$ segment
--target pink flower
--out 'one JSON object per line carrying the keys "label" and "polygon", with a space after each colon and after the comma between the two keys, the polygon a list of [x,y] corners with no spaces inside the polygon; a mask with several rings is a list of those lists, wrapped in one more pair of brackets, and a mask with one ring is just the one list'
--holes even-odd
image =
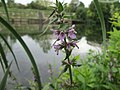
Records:
{"label": "pink flower", "polygon": [[71,46],[76,47],[79,49],[79,48],[76,43],[78,42],[73,41],[75,42],[71,42]]}
{"label": "pink flower", "polygon": [[65,36],[66,38],[66,36],[65,32],[57,30],[52,30],[54,29],[50,30],[54,32],[52,33],[57,36],[57,39],[62,41],[63,43]]}
{"label": "pink flower", "polygon": [[77,42],[68,42],[66,48],[66,49],[70,51],[72,47],[76,47],[79,48],[76,43]]}
{"label": "pink flower", "polygon": [[72,38],[70,39],[75,39],[76,38],[75,31],[74,29],[70,29],[68,32],[68,37]]}
{"label": "pink flower", "polygon": [[74,29],[75,25],[71,25],[73,26],[69,28],[68,33],[68,37],[72,39],[75,39],[76,37],[76,31]]}
{"label": "pink flower", "polygon": [[65,33],[62,31],[61,31],[58,37],[58,39],[59,39],[63,42],[65,37],[66,37]]}
{"label": "pink flower", "polygon": [[59,44],[57,45],[53,45],[55,50],[55,53],[56,51],[58,56],[59,53],[59,49],[60,51],[63,47],[63,46]]}

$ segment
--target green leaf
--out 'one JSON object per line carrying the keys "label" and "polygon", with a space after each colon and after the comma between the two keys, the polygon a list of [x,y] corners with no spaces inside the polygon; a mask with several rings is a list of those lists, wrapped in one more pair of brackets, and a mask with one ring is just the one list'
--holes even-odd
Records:
{"label": "green leaf", "polygon": [[50,18],[52,15],[53,17],[53,15],[56,11],[56,10],[55,8],[48,18]]}
{"label": "green leaf", "polygon": [[69,26],[70,25],[66,25],[64,23],[60,24],[60,26],[58,27],[58,31],[60,28],[62,30],[66,30]]}
{"label": "green leaf", "polygon": [[5,70],[4,65],[1,58],[0,57],[0,61],[4,74],[5,72]]}
{"label": "green leaf", "polygon": [[71,16],[69,15],[64,15],[63,18],[71,19]]}
{"label": "green leaf", "polygon": [[83,74],[81,72],[80,70],[79,72],[80,68],[79,68],[75,70],[76,72],[76,77],[79,82],[85,83],[85,78]]}
{"label": "green leaf", "polygon": [[54,19],[50,21],[48,25],[49,25],[57,21],[58,19],[59,18],[54,18]]}
{"label": "green leaf", "polygon": [[6,14],[8,20],[9,22],[9,17],[8,10],[6,5],[5,0],[1,0],[2,3],[4,7]]}
{"label": "green leaf", "polygon": [[6,86],[7,79],[9,72],[9,70],[11,66],[12,62],[11,62],[7,69],[7,70],[0,84],[0,90],[5,90],[5,86]]}
{"label": "green leaf", "polygon": [[79,60],[80,59],[80,55],[78,55],[74,57],[75,60]]}
{"label": "green leaf", "polygon": [[19,71],[20,71],[17,60],[14,53],[13,52],[10,46],[4,37],[0,34],[0,36],[6,44],[9,49],[11,52],[15,60],[16,65]]}
{"label": "green leaf", "polygon": [[120,23],[114,22],[110,22],[114,25],[120,27]]}
{"label": "green leaf", "polygon": [[5,53],[3,48],[0,42],[0,53],[2,57],[3,63],[4,61],[5,68],[8,68],[8,61],[7,61]]}
{"label": "green leaf", "polygon": [[49,25],[57,21],[58,19],[59,18],[54,18],[56,19],[50,20],[48,24],[44,30],[39,36],[40,37],[46,33],[49,27]]}
{"label": "green leaf", "polygon": [[104,45],[103,50],[103,54],[105,58],[106,55],[106,44],[107,46],[106,41],[106,30],[104,18],[101,8],[99,4],[98,0],[94,0],[95,6],[97,10],[97,12],[100,18],[100,21],[102,30],[103,42],[103,47]]}
{"label": "green leaf", "polygon": [[66,65],[62,71],[61,72],[59,76],[58,77],[58,78],[64,73],[68,70],[69,66]]}
{"label": "green leaf", "polygon": [[44,86],[42,90],[49,90],[50,89],[49,85],[50,87],[50,83],[48,83],[48,84]]}
{"label": "green leaf", "polygon": [[63,6],[61,2],[59,2],[58,11],[60,14],[63,10]]}
{"label": "green leaf", "polygon": [[59,4],[58,0],[56,0],[56,5],[58,8]]}
{"label": "green leaf", "polygon": [[23,40],[20,36],[11,25],[7,22],[1,17],[0,18],[0,22],[13,34],[18,40],[21,44],[24,49],[29,57],[30,61],[31,61],[33,68],[35,72],[35,74],[37,81],[39,90],[41,90],[42,86],[39,73],[35,60],[29,49]]}

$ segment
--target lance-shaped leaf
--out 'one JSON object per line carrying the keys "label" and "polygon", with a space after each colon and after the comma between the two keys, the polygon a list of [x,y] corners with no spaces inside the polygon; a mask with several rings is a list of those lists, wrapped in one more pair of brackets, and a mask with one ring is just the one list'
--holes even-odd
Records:
{"label": "lance-shaped leaf", "polygon": [[11,52],[15,60],[16,65],[19,71],[20,71],[17,60],[14,53],[13,52],[13,51],[8,43],[4,37],[0,34],[0,36],[3,40]]}
{"label": "lance-shaped leaf", "polygon": [[0,42],[0,53],[2,57],[3,63],[4,61],[5,68],[8,68],[8,61],[7,61],[5,53],[3,48]]}
{"label": "lance-shaped leaf", "polygon": [[58,0],[56,0],[56,5],[58,8],[59,4]]}
{"label": "lance-shaped leaf", "polygon": [[4,74],[5,72],[5,68],[1,58],[0,57],[0,61]]}
{"label": "lance-shaped leaf", "polygon": [[54,15],[55,11],[56,13],[56,8],[55,8],[48,18],[49,18]]}
{"label": "lance-shaped leaf", "polygon": [[63,6],[61,2],[59,2],[58,11],[60,14],[63,10]]}
{"label": "lance-shaped leaf", "polygon": [[24,49],[29,57],[30,60],[32,64],[33,68],[35,72],[35,75],[37,79],[37,82],[39,90],[43,89],[42,88],[42,86],[39,73],[35,60],[32,54],[27,46],[23,40],[20,36],[11,25],[7,22],[1,17],[0,18],[0,22],[13,34],[18,40],[21,44]]}
{"label": "lance-shaped leaf", "polygon": [[9,16],[7,6],[5,2],[5,0],[1,0],[2,3],[4,7],[6,14],[8,20],[9,22]]}
{"label": "lance-shaped leaf", "polygon": [[68,70],[69,66],[67,65],[66,65],[58,77],[58,78],[64,73]]}
{"label": "lance-shaped leaf", "polygon": [[12,62],[11,62],[7,69],[7,70],[0,84],[0,90],[5,90],[5,88],[8,76],[10,67],[11,67]]}
{"label": "lance-shaped leaf", "polygon": [[99,0],[94,0],[95,5],[99,16],[100,17],[100,21],[102,30],[103,42],[103,47],[104,45],[103,50],[104,58],[106,54],[106,45],[107,47],[106,40],[106,30],[104,18],[102,11],[102,10],[98,1]]}

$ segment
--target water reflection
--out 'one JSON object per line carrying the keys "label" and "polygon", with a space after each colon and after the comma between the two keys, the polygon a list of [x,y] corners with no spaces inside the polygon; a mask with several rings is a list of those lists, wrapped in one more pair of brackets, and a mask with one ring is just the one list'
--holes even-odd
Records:
{"label": "water reflection", "polygon": [[[24,31],[27,32],[29,32],[29,36],[28,34],[25,34],[21,36],[29,48],[33,55],[35,59],[39,69],[41,75],[42,81],[42,82],[46,83],[45,82],[49,81],[49,79],[50,73],[48,72],[49,64],[51,64],[54,69],[54,75],[56,76],[59,72],[59,68],[61,64],[61,59],[62,61],[64,57],[64,53],[62,52],[59,53],[59,55],[56,55],[56,53],[52,47],[51,46],[55,40],[55,38],[50,34],[46,34],[42,36],[39,35],[39,30],[35,30],[33,29],[30,33],[30,31],[26,29],[26,31],[25,31],[25,29],[22,32]],[[11,69],[16,77],[17,77],[18,81],[25,85],[28,85],[28,80],[32,80],[32,75],[33,77],[31,70],[31,64],[29,59],[24,50],[21,46],[19,42],[11,35],[9,35],[5,34],[5,38],[7,39],[11,46],[15,54],[19,64],[21,72],[18,72],[17,67],[16,69],[15,61],[12,65]],[[77,55],[79,54],[83,59],[90,48],[91,49],[95,51],[100,52],[101,50],[99,46],[92,43],[92,45],[88,44],[88,42],[85,37],[82,37],[78,36],[79,38],[79,42],[77,44],[79,47],[79,49],[75,48],[72,53],[72,55]],[[14,59],[10,52],[7,49],[6,51],[6,55],[9,62]],[[0,79],[2,78],[3,74],[2,70],[0,68]],[[34,34],[31,33],[33,32]],[[6,49],[5,47],[4,49]]]}
{"label": "water reflection", "polygon": [[84,36],[88,38],[85,38],[89,41],[92,41],[98,43],[102,43],[102,33],[101,26],[100,25],[92,24],[87,25],[83,24],[78,24],[77,26],[76,24],[76,29],[78,34],[78,38],[79,36],[80,38]]}
{"label": "water reflection", "polygon": [[48,52],[51,48],[51,43],[50,45],[51,39],[52,39],[51,34],[46,34],[48,35],[41,35],[43,36],[37,35],[33,35],[31,36],[35,41],[39,43],[40,47],[42,48],[44,53],[48,53]]}

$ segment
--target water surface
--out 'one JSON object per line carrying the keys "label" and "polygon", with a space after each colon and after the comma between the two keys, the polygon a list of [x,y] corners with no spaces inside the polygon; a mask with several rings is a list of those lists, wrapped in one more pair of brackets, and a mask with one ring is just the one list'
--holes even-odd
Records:
{"label": "water surface", "polygon": [[[64,58],[64,56],[65,56],[63,52],[60,52],[59,55],[56,55],[56,53],[52,45],[54,43],[55,39],[52,34],[46,34],[41,37],[40,34],[23,34],[25,35],[21,35],[22,38],[25,42],[29,48],[33,55],[38,66],[42,81],[44,83],[48,82],[49,80],[50,73],[49,72],[49,64],[51,64],[54,72],[54,76],[56,76],[58,75],[60,71],[59,68],[61,64],[61,62]],[[11,69],[13,73],[16,77],[18,81],[24,85],[28,85],[28,80],[33,80],[33,75],[31,69],[31,64],[29,59],[27,55],[22,47],[18,41],[11,35],[5,35],[5,37],[11,46],[16,56],[17,60],[19,64],[20,70],[20,72],[18,71],[16,67],[15,62],[13,62]],[[82,59],[83,58],[84,58],[90,49],[94,50],[95,51],[100,52],[101,50],[99,46],[98,45],[100,44],[91,43],[95,45],[92,45],[88,44],[88,40],[87,42],[86,37],[83,37],[78,40],[79,42],[77,44],[79,47],[79,49],[75,48],[72,53],[72,55],[80,55]],[[6,45],[4,45],[4,49],[6,53],[7,58],[9,62],[13,60],[14,59],[12,55],[8,49],[7,49]],[[2,78],[3,74],[2,70],[0,68],[0,79]],[[10,80],[9,83],[11,84]],[[35,33],[35,31],[33,32]],[[38,30],[37,32],[39,32]]]}

